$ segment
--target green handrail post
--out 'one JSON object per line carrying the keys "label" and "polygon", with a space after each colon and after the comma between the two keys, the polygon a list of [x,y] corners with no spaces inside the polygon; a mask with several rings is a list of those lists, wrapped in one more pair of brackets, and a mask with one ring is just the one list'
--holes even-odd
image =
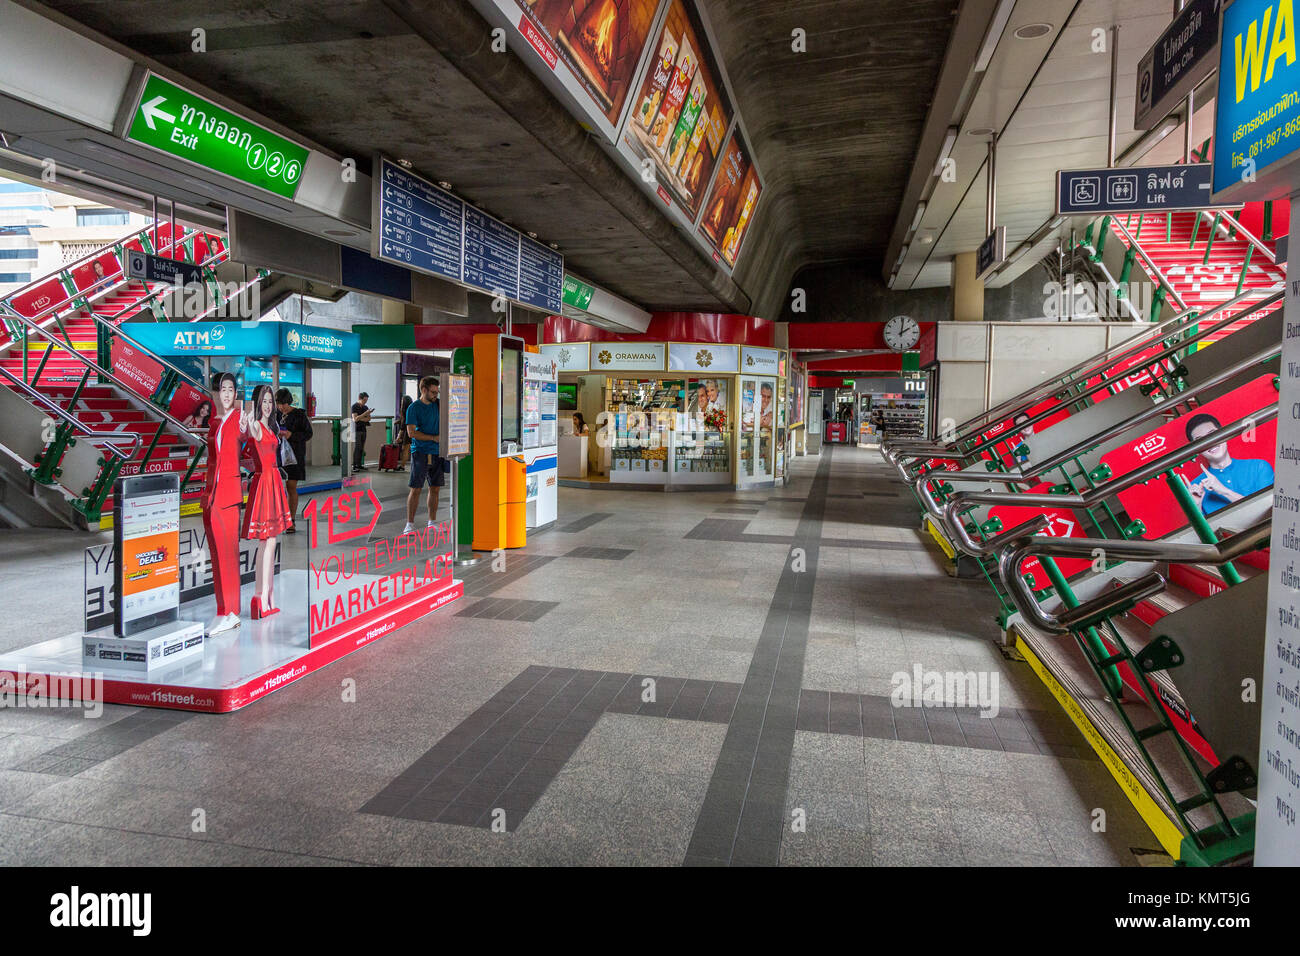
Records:
{"label": "green handrail post", "polygon": [[1159,322],[1166,291],[1164,285],[1159,285],[1153,294],[1152,299],[1149,319],[1152,324],[1158,324]]}
{"label": "green handrail post", "polygon": [[1107,215],[1102,218],[1094,254],[1089,257],[1092,262],[1101,261],[1104,251],[1104,247],[1107,236],[1109,232],[1109,227],[1111,216]]}
{"label": "green handrail post", "polygon": [[341,420],[334,420],[331,425],[332,439],[332,465],[338,466],[341,462]]}
{"label": "green handrail post", "polygon": [[1117,281],[1116,296],[1117,300],[1126,298],[1126,287],[1130,277],[1133,266],[1137,256],[1137,249],[1136,245],[1130,245],[1127,250],[1120,275]]}
{"label": "green handrail post", "polygon": [[72,436],[72,424],[63,421],[56,429],[54,437],[47,447],[35,457],[35,467],[28,472],[34,482],[46,485],[53,485],[61,473],[59,464],[67,448],[76,444]]}
{"label": "green handrail post", "polygon": [[1188,248],[1192,249],[1198,237],[1201,218],[1199,214],[1194,213],[1193,228],[1190,242]]}
{"label": "green handrail post", "polygon": [[[1064,606],[1069,609],[1077,607],[1079,603],[1063,574],[1053,559],[1045,555],[1039,555],[1039,562],[1046,571]],[[1097,660],[1103,660],[1111,655],[1094,626],[1089,626],[1082,632],[1086,641]],[[1122,693],[1123,684],[1114,665],[1110,665],[1105,670],[1103,680],[1113,698],[1118,701]]]}
{"label": "green handrail post", "polygon": [[1272,221],[1273,215],[1273,200],[1268,200],[1264,202],[1263,215],[1262,241],[1271,241],[1273,237]]}
{"label": "green handrail post", "polygon": [[1244,282],[1252,257],[1253,252],[1255,247],[1252,245],[1248,245],[1236,288],[1236,295],[1239,296],[1242,292],[1244,286]]}
{"label": "green handrail post", "polygon": [[1221,212],[1216,212],[1207,241],[1207,245],[1203,259],[1203,265],[1208,265],[1208,261],[1210,256],[1212,247],[1217,234],[1217,229],[1221,220]]}
{"label": "green handrail post", "polygon": [[[1201,541],[1207,544],[1217,544],[1219,540],[1202,511],[1200,506],[1193,497],[1183,477],[1171,468],[1165,475],[1167,482],[1180,506],[1188,518]],[[1224,579],[1230,585],[1240,584],[1244,580],[1230,561],[1221,566]]]}

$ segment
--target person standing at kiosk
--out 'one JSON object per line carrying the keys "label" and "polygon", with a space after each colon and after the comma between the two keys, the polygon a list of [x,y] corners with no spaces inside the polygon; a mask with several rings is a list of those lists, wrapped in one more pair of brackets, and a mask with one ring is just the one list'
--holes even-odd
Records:
{"label": "person standing at kiosk", "polygon": [[420,399],[411,404],[406,415],[406,430],[412,441],[411,467],[407,505],[407,521],[403,534],[415,532],[414,522],[421,489],[427,481],[429,487],[428,500],[428,525],[433,526],[436,519],[440,490],[444,483],[443,460],[439,454],[438,436],[440,429],[439,380],[437,376],[430,375],[421,379],[419,385]]}
{"label": "person standing at kiosk", "polygon": [[367,428],[371,418],[372,409],[367,405],[368,393],[362,392],[358,395],[358,400],[351,408],[351,415],[354,427],[353,471],[363,471],[367,470],[364,465]]}
{"label": "person standing at kiosk", "polygon": [[217,618],[208,629],[209,636],[240,627],[239,510],[242,500],[239,459],[241,438],[248,430],[248,415],[236,410],[237,379],[232,373],[222,373],[218,379],[214,403],[217,417],[211,421],[208,433],[207,471],[202,502],[203,518],[212,569]]}

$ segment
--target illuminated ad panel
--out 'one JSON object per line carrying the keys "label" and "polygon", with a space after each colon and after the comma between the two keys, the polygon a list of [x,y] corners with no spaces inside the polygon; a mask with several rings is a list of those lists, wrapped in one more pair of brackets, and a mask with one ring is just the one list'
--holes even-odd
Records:
{"label": "illuminated ad panel", "polygon": [[763,187],[738,127],[734,132],[715,175],[705,211],[700,223],[700,232],[728,266],[734,267],[743,240],[753,220],[754,211]]}

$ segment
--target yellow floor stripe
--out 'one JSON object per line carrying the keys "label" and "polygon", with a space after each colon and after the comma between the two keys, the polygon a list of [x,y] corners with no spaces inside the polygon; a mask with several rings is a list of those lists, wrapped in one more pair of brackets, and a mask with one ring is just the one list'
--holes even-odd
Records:
{"label": "yellow floor stripe", "polygon": [[1175,860],[1179,859],[1183,835],[1181,829],[1158,805],[1145,787],[1108,743],[1077,702],[1042,663],[1017,632],[1015,645],[1087,740],[1163,847]]}
{"label": "yellow floor stripe", "polygon": [[951,560],[955,560],[956,556],[956,550],[947,539],[939,530],[928,514],[925,517],[926,527],[928,532],[934,539],[947,557]]}

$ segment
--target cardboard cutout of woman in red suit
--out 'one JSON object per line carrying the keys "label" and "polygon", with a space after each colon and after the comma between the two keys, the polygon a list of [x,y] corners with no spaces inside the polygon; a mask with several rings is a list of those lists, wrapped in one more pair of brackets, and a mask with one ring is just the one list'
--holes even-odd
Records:
{"label": "cardboard cutout of woman in red suit", "polygon": [[256,568],[256,594],[251,600],[250,613],[255,620],[279,612],[273,601],[274,561],[277,539],[293,522],[282,474],[278,466],[279,429],[275,413],[274,392],[270,385],[261,385],[255,390],[246,443],[252,447],[255,469],[249,487],[249,494],[240,535],[244,539],[259,539],[264,542],[259,551]]}
{"label": "cardboard cutout of woman in red suit", "polygon": [[202,506],[204,523],[212,570],[218,617],[208,629],[210,635],[240,627],[239,510],[242,499],[239,464],[240,437],[247,431],[247,416],[236,408],[237,381],[234,375],[225,372],[218,380],[214,396],[217,417],[209,423],[207,468]]}

